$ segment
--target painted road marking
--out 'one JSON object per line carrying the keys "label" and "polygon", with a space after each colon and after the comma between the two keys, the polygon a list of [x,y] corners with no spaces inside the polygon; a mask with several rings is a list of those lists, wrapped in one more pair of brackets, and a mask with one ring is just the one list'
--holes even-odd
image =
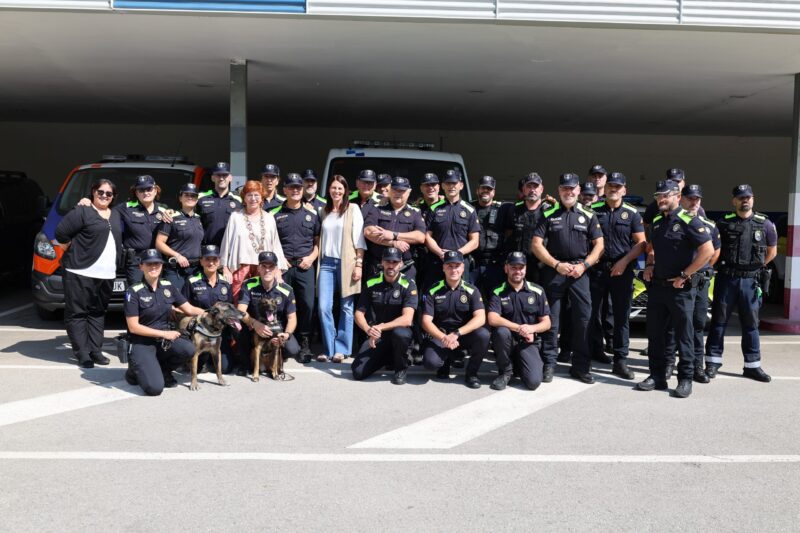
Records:
{"label": "painted road marking", "polygon": [[31,303],[20,306],[1,312],[0,313],[0,317],[3,317],[23,310],[29,308],[33,307],[33,303]]}
{"label": "painted road marking", "polygon": [[356,449],[371,448],[396,449],[449,449],[469,441],[570,397],[590,389],[596,385],[587,385],[574,380],[558,379],[551,384],[539,389],[534,393],[511,388],[505,391],[487,396],[417,422],[349,446]]}

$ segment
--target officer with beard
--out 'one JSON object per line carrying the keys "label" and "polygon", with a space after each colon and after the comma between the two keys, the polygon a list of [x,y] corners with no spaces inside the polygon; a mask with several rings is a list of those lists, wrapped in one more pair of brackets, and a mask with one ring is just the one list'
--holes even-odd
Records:
{"label": "officer with beard", "polygon": [[510,236],[513,225],[511,205],[494,200],[496,185],[495,179],[491,176],[483,176],[479,182],[477,192],[478,200],[471,203],[475,208],[477,217],[480,224],[480,237],[478,249],[473,253],[476,263],[476,267],[470,274],[471,281],[481,289],[485,299],[488,299],[489,292],[499,285],[503,279],[502,253],[505,249],[505,238]]}
{"label": "officer with beard", "polygon": [[514,204],[512,216],[512,234],[510,240],[510,251],[519,251],[525,253],[527,262],[526,279],[538,283],[540,271],[537,258],[532,253],[531,245],[534,232],[543,217],[543,211],[553,206],[544,200],[543,194],[544,190],[541,176],[537,172],[532,172],[523,177],[520,181],[518,186],[522,199]]}

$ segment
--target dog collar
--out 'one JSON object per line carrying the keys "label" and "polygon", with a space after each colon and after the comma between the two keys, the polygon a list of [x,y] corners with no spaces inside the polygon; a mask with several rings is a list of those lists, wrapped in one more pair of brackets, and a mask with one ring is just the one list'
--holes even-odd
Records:
{"label": "dog collar", "polygon": [[197,331],[203,335],[210,338],[216,338],[221,337],[222,333],[221,331],[218,333],[212,333],[207,330],[199,321],[195,320],[195,331]]}

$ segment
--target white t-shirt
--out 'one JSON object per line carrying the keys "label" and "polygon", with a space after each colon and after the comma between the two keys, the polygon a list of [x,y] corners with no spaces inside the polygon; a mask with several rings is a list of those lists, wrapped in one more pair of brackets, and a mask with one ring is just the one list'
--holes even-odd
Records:
{"label": "white t-shirt", "polygon": [[[344,214],[340,216],[333,212],[331,212],[324,218],[321,229],[322,241],[322,257],[329,257],[339,259],[341,254]],[[352,238],[356,248],[361,249],[366,249],[366,243],[363,234],[363,217],[360,209],[353,209],[353,226],[352,228],[353,234]]]}
{"label": "white t-shirt", "polygon": [[90,278],[112,280],[116,278],[116,245],[113,233],[109,231],[108,238],[103,251],[96,261],[88,267],[81,269],[65,269],[68,271],[75,274]]}

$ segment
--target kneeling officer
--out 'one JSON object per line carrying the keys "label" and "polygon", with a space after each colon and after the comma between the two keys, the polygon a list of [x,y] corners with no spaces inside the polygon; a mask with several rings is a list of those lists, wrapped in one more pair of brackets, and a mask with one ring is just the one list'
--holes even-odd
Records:
{"label": "kneeling officer", "polygon": [[526,253],[515,251],[508,254],[504,269],[508,280],[492,291],[488,307],[488,324],[493,327],[492,338],[499,374],[490,387],[495,390],[504,390],[512,377],[512,368],[517,367],[526,387],[531,390],[536,390],[542,382],[543,363],[534,335],[550,330],[550,310],[544,291],[540,286],[526,280]]}
{"label": "kneeling officer", "polygon": [[416,284],[413,278],[408,278],[399,271],[403,264],[403,254],[398,248],[390,247],[383,250],[381,263],[382,269],[381,274],[366,281],[366,289],[361,292],[354,318],[356,325],[366,333],[367,339],[362,345],[351,366],[354,380],[363,380],[384,366],[391,368],[396,372],[391,382],[400,386],[406,382],[408,362],[406,355],[413,338],[411,327],[418,300]]}

